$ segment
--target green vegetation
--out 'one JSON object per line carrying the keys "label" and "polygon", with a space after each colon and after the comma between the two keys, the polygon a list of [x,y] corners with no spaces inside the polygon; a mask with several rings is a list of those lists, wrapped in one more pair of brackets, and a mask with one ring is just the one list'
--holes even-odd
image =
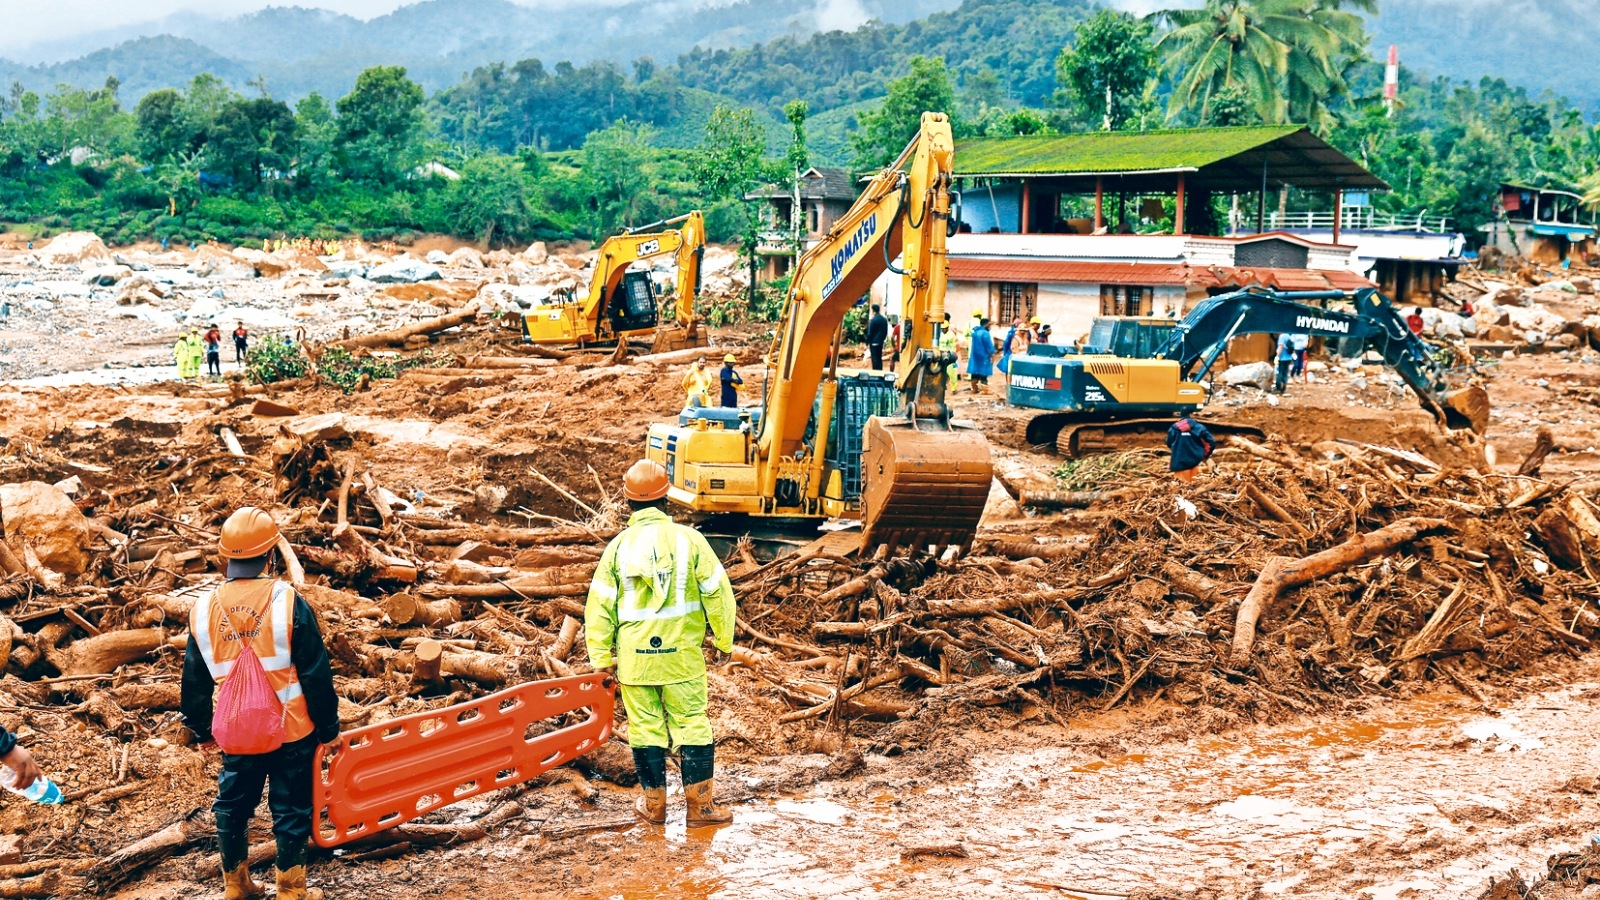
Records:
{"label": "green vegetation", "polygon": [[[964,144],[958,168],[1029,151],[969,139],[1033,134],[1080,142],[1086,132],[1163,131],[1195,143],[1195,126],[1307,124],[1395,187],[1373,198],[1380,210],[1446,214],[1470,237],[1491,214],[1499,181],[1583,186],[1600,203],[1600,131],[1565,100],[1486,78],[1472,84],[1404,72],[1399,109],[1387,116],[1380,99],[1382,66],[1368,56],[1366,27],[1378,0],[1216,0],[1143,18],[1099,8],[1090,0],[969,0],[957,9],[898,24],[873,22],[852,31],[781,37],[741,49],[690,50],[669,66],[642,56],[627,70],[609,62],[545,64],[537,58],[482,66],[431,96],[405,68],[391,64],[365,69],[342,91],[306,94],[291,106],[253,79],[248,96],[230,87],[231,69],[151,90],[129,108],[116,77],[92,89],[63,85],[46,93],[16,87],[0,97],[0,222],[25,224],[30,231],[93,230],[115,244],[144,240],[245,243],[281,236],[360,237],[405,243],[420,232],[440,232],[507,247],[538,239],[594,238],[701,207],[712,240],[752,247],[759,223],[744,195],[761,182],[787,183],[808,165],[881,166],[902,149],[925,109],[947,112]],[[735,11],[755,25],[761,10],[750,4]],[[1327,197],[1294,198],[1295,206],[1326,204]]]}
{"label": "green vegetation", "polygon": [[301,353],[298,345],[275,337],[254,342],[247,352],[245,369],[250,381],[260,384],[267,384],[304,377],[310,372],[309,362]]}

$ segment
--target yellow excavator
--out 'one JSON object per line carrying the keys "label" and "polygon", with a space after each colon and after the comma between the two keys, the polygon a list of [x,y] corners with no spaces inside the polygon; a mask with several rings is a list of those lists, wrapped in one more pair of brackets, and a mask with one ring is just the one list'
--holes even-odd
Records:
{"label": "yellow excavator", "polygon": [[[703,216],[698,209],[685,215],[633,229],[607,239],[601,246],[586,296],[579,298],[574,291],[560,292],[552,301],[535,307],[524,314],[523,327],[526,342],[555,345],[612,343],[643,335],[653,335],[653,353],[707,345],[707,339],[694,314],[694,304],[699,293],[706,232]],[[658,327],[661,309],[648,271],[630,271],[631,263],[670,253],[677,254],[677,272],[674,323]]]}
{"label": "yellow excavator", "polygon": [[[988,441],[976,429],[953,422],[945,398],[948,367],[955,363],[954,353],[938,350],[948,271],[946,241],[960,215],[952,216],[953,138],[945,115],[924,112],[919,133],[893,164],[883,170],[823,240],[806,252],[795,269],[782,320],[768,358],[763,399],[759,408],[684,409],[676,424],[656,424],[649,428],[646,455],[665,466],[672,481],[668,500],[697,514],[733,514],[787,520],[859,517],[863,524],[860,547],[920,550],[970,546],[989,493],[993,469]],[[838,362],[842,319],[886,269],[903,276],[903,321],[910,327],[897,365],[900,374],[840,369]],[[903,254],[903,270],[891,262]]]}

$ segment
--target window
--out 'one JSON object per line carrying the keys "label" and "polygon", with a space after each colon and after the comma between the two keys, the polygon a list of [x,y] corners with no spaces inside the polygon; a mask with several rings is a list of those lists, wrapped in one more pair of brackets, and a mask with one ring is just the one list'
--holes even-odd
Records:
{"label": "window", "polygon": [[1153,288],[1141,286],[1102,285],[1100,291],[1100,314],[1111,316],[1150,316],[1153,298]]}
{"label": "window", "polygon": [[806,207],[808,219],[808,231],[812,233],[816,233],[820,231],[820,204],[811,204]]}
{"label": "window", "polygon": [[1021,318],[1025,322],[1036,314],[1037,296],[1037,284],[1023,283],[991,282],[990,293],[991,318],[994,323],[1009,325],[1014,318]]}

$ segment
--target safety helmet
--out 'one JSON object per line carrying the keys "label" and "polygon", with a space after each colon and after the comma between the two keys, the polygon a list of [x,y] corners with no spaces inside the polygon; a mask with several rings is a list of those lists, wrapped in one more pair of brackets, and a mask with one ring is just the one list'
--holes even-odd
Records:
{"label": "safety helmet", "polygon": [[279,528],[271,516],[263,510],[253,507],[243,507],[232,514],[223,525],[218,546],[219,555],[230,560],[257,558],[266,555],[276,546],[280,536]]}
{"label": "safety helmet", "polygon": [[737,359],[735,355],[731,354],[725,355],[724,362],[727,363],[736,363]]}
{"label": "safety helmet", "polygon": [[972,313],[972,318],[984,318],[983,311],[975,309]]}
{"label": "safety helmet", "polygon": [[624,495],[628,500],[646,502],[660,499],[667,494],[670,486],[669,477],[664,467],[652,460],[644,459],[633,464],[627,472],[624,479]]}
{"label": "safety helmet", "polygon": [[1042,323],[1041,317],[1034,316],[1029,319],[1029,324],[1037,325]]}

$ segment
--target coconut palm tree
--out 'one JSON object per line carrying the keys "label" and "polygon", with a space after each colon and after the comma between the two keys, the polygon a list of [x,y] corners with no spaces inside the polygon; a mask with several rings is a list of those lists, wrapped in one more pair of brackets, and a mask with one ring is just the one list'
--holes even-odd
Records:
{"label": "coconut palm tree", "polygon": [[1365,36],[1358,11],[1374,12],[1377,0],[1207,0],[1202,8],[1165,10],[1153,15],[1170,28],[1155,45],[1163,57],[1163,68],[1174,85],[1171,110],[1194,109],[1204,122],[1209,119],[1211,101],[1218,93],[1230,89],[1245,94],[1262,120],[1276,123],[1292,116],[1318,118],[1325,110],[1326,100],[1344,89],[1343,62],[1363,49]]}

